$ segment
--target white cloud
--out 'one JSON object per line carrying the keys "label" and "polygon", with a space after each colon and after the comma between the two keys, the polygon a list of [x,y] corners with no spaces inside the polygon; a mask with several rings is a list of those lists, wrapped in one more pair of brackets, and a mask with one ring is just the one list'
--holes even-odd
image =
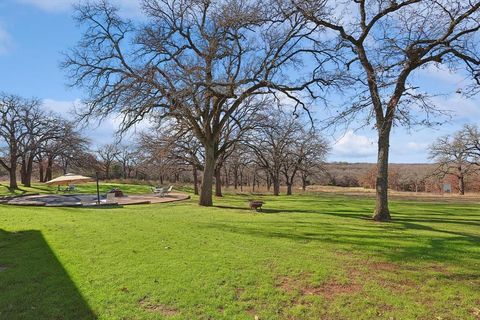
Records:
{"label": "white cloud", "polygon": [[5,54],[10,50],[11,46],[11,37],[9,33],[0,25],[0,55]]}
{"label": "white cloud", "polygon": [[[101,145],[115,141],[117,137],[116,134],[121,125],[122,117],[116,113],[112,113],[111,115],[103,119],[98,119],[98,121],[92,119],[87,123],[78,123],[78,127],[86,137],[90,138],[94,145]],[[74,119],[74,110],[78,108],[82,108],[82,102],[79,98],[71,101],[64,101],[52,99],[43,99],[43,105],[45,109],[59,114],[65,118],[70,119]],[[123,141],[129,141],[136,132],[148,130],[153,123],[147,118],[130,129],[123,137]]]}
{"label": "white cloud", "polygon": [[[16,0],[17,2],[25,4],[32,5],[44,11],[49,12],[58,12],[67,11],[71,9],[74,4],[81,3],[77,0]],[[118,6],[120,8],[121,12],[129,16],[133,16],[139,14],[140,10],[140,0],[112,0],[111,3]]]}
{"label": "white cloud", "polygon": [[423,152],[426,150],[429,144],[427,143],[412,142],[408,142],[406,145],[406,149],[408,149],[408,151]]}
{"label": "white cloud", "polygon": [[80,99],[76,99],[72,101],[63,101],[51,99],[48,99],[48,98],[43,100],[43,105],[46,109],[61,115],[65,117],[70,118],[73,112],[75,107],[77,107],[81,105],[81,101]]}
{"label": "white cloud", "polygon": [[440,81],[446,84],[451,84],[449,85],[457,86],[461,83],[466,80],[465,76],[458,72],[454,72],[443,65],[437,64],[428,64],[427,67],[421,70],[420,74],[429,78],[432,80]]}
{"label": "white cloud", "polygon": [[446,97],[437,97],[433,99],[433,101],[437,107],[441,110],[447,111],[452,113],[453,120],[462,121],[466,121],[476,120],[480,118],[480,102],[476,99],[468,99],[459,94],[454,94]]}
{"label": "white cloud", "polygon": [[368,137],[363,135],[359,135],[355,134],[351,129],[345,133],[345,135],[338,140],[333,146],[332,150],[332,154],[338,157],[359,158],[370,157],[376,155],[376,144],[374,140]]}

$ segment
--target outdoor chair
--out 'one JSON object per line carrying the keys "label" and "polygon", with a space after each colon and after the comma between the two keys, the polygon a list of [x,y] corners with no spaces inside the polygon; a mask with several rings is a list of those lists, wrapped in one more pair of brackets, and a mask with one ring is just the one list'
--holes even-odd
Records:
{"label": "outdoor chair", "polygon": [[158,188],[158,187],[156,188],[152,187],[151,189],[154,194],[158,196],[163,197],[165,196],[165,192],[164,188]]}
{"label": "outdoor chair", "polygon": [[164,196],[168,195],[173,189],[173,186],[171,186],[165,191],[164,192]]}
{"label": "outdoor chair", "polygon": [[76,191],[76,189],[75,185],[69,185],[62,191],[67,192],[71,192]]}
{"label": "outdoor chair", "polygon": [[110,192],[106,194],[106,201],[107,203],[111,203],[116,202],[116,201],[115,197],[116,199],[115,193]]}

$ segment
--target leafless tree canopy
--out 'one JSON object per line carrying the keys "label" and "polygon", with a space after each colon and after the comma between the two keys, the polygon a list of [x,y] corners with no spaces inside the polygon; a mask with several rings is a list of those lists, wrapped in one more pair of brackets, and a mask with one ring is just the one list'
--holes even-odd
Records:
{"label": "leafless tree canopy", "polygon": [[462,195],[465,193],[465,180],[468,175],[480,170],[479,163],[480,165],[478,150],[475,146],[478,146],[478,130],[475,126],[466,125],[463,129],[457,132],[452,136],[447,135],[439,138],[430,146],[430,158],[436,162],[437,166],[434,172],[442,177],[449,175],[455,176],[457,179],[459,194]]}
{"label": "leafless tree canopy", "polygon": [[478,33],[480,26],[480,1],[467,0],[271,0],[266,1],[232,0],[199,1],[193,0],[142,0],[145,23],[140,24],[121,18],[114,7],[105,1],[91,2],[77,7],[77,21],[86,28],[82,40],[66,55],[64,66],[68,71],[73,85],[87,88],[86,108],[81,115],[85,118],[104,117],[116,112],[123,116],[122,131],[148,116],[155,121],[173,121],[192,133],[203,149],[203,173],[200,204],[211,205],[214,176],[219,179],[223,163],[241,139],[236,121],[254,115],[262,101],[274,100],[275,104],[288,100],[296,110],[307,107],[315,99],[329,95],[323,91],[332,86],[341,92],[346,102],[330,119],[333,124],[361,119],[374,126],[378,134],[378,158],[376,179],[377,199],[374,220],[389,220],[388,191],[390,133],[394,125],[433,125],[439,122],[438,115],[445,112],[432,103],[432,93],[421,88],[413,76],[423,69],[441,65],[451,70],[467,72],[478,88],[480,56]]}
{"label": "leafless tree canopy", "polygon": [[[346,104],[346,108],[332,119],[334,123],[364,116],[368,123],[373,123],[378,133],[377,205],[374,216],[376,220],[390,220],[388,204],[388,172],[389,140],[391,129],[394,124],[411,125],[417,123],[431,125],[437,119],[428,117],[440,111],[429,99],[429,94],[423,91],[414,82],[412,76],[415,72],[430,65],[441,64],[453,70],[466,69],[477,82],[479,77],[478,68],[480,60],[478,33],[480,26],[480,2],[460,0],[403,0],[399,1],[381,0],[294,0],[282,6],[300,12],[316,26],[329,30],[330,39],[342,59],[354,82],[352,99]],[[427,117],[417,118],[421,110],[426,111]]]}
{"label": "leafless tree canopy", "polygon": [[294,117],[287,113],[279,111],[274,115],[267,116],[263,119],[263,123],[255,130],[251,132],[245,144],[253,153],[251,160],[254,163],[261,169],[265,171],[273,186],[274,191],[274,195],[279,195],[281,181],[285,182],[287,186],[287,195],[292,194],[292,187],[295,179],[300,172],[304,182],[312,172],[322,164],[329,148],[327,142],[309,127],[307,123],[300,118]]}
{"label": "leafless tree canopy", "polygon": [[[319,88],[333,83],[335,79],[323,67],[323,63],[333,58],[321,50],[310,40],[317,28],[307,28],[308,22],[301,14],[293,13],[285,15],[277,8],[264,1],[232,0],[225,1],[159,0],[143,0],[143,10],[148,21],[143,25],[137,25],[118,16],[116,8],[103,1],[77,7],[77,20],[87,28],[81,41],[67,56],[63,66],[69,70],[73,85],[87,88],[89,93],[83,117],[105,116],[113,112],[121,113],[124,118],[122,129],[126,129],[148,115],[155,114],[161,118],[174,117],[178,121],[186,123],[205,148],[205,166],[200,204],[211,205],[211,190],[213,173],[216,160],[215,147],[219,142],[226,126],[238,108],[253,96],[273,95],[280,99],[288,98],[298,107],[306,107],[304,96],[315,98]],[[307,68],[302,64],[306,55],[318,61],[318,66],[313,69]]]}

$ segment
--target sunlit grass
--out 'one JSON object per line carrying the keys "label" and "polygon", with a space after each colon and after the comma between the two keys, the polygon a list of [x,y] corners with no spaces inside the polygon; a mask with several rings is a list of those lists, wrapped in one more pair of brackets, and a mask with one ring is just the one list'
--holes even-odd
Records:
{"label": "sunlit grass", "polygon": [[0,268],[0,319],[37,319],[40,314],[45,318],[156,319],[252,319],[257,315],[263,319],[478,319],[480,299],[480,206],[473,204],[439,204],[410,201],[392,203],[393,223],[376,223],[370,220],[373,200],[331,195],[300,195],[289,197],[260,197],[266,202],[263,213],[255,213],[247,209],[250,195],[236,196],[229,195],[222,199],[216,199],[216,208],[197,207],[195,199],[182,203],[137,206],[111,209],[0,207]]}

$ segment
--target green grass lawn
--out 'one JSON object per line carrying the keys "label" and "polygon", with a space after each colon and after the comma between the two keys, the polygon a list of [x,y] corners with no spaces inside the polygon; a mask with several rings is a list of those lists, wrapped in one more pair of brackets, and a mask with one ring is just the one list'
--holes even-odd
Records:
{"label": "green grass lawn", "polygon": [[265,213],[255,214],[246,209],[248,196],[229,196],[216,201],[217,207],[203,208],[196,205],[194,200],[178,203],[103,209],[96,208],[43,208],[0,206],[0,319],[253,319],[256,315],[261,319],[480,319],[480,204],[440,204],[405,201],[392,203],[393,223],[376,223],[370,220],[373,200],[327,195],[300,195],[290,197],[265,197]]}

